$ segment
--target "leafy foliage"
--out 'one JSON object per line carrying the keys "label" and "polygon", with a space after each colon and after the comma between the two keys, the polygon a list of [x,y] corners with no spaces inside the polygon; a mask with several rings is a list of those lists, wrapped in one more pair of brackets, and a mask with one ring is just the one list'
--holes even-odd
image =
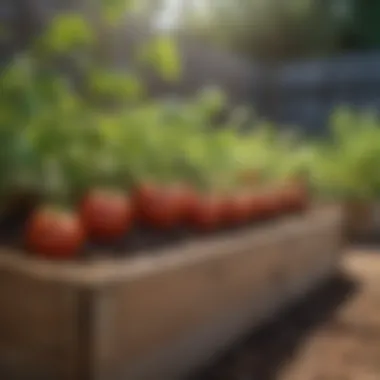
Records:
{"label": "leafy foliage", "polygon": [[[228,191],[242,184],[240,177],[241,172],[259,172],[264,181],[279,181],[306,173],[317,195],[344,198],[377,198],[380,188],[380,132],[378,118],[369,113],[356,114],[346,110],[338,110],[331,118],[332,140],[320,142],[301,142],[297,136],[284,136],[272,125],[254,119],[248,132],[242,133],[242,128],[250,117],[246,109],[237,109],[220,129],[212,128],[214,116],[225,106],[226,99],[223,93],[213,88],[206,88],[193,99],[185,101],[152,101],[144,97],[144,86],[135,72],[114,72],[97,61],[94,46],[99,43],[97,33],[88,22],[76,15],[70,14],[58,19],[29,51],[17,56],[1,77],[0,106],[0,188],[1,202],[5,203],[16,190],[40,193],[44,200],[72,205],[87,189],[98,186],[116,187],[128,190],[141,181],[171,182],[186,181],[204,190]],[[142,49],[139,59],[158,66],[158,70],[169,80],[175,80],[180,74],[179,60],[170,38],[159,36]],[[87,56],[82,91],[78,91],[71,79],[54,64],[56,56],[76,55],[79,48]]]}

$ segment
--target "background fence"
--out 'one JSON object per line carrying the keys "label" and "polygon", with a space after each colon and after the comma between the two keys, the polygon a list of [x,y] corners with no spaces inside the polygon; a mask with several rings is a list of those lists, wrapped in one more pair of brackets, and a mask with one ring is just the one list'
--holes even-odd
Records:
{"label": "background fence", "polygon": [[370,54],[353,54],[330,59],[288,64],[272,69],[271,80],[268,85],[272,88],[270,94],[275,98],[269,101],[270,106],[258,111],[265,116],[282,124],[293,124],[301,126],[308,132],[314,134],[324,132],[329,115],[334,108],[340,105],[347,105],[358,109],[369,108],[376,110],[380,108],[380,53],[372,53]]}

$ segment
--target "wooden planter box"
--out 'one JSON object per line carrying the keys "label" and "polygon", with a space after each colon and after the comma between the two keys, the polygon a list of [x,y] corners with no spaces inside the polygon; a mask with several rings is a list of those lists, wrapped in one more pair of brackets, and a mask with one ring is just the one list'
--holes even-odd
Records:
{"label": "wooden planter box", "polygon": [[313,210],[303,216],[290,217],[262,227],[249,228],[220,237],[213,237],[154,253],[123,259],[103,259],[91,262],[61,264],[41,261],[16,252],[0,251],[0,366],[2,379],[35,380],[170,380],[204,364],[206,360],[296,298],[316,286],[335,271],[342,245],[340,208],[327,207]]}
{"label": "wooden planter box", "polygon": [[368,202],[348,202],[344,204],[344,230],[346,237],[350,240],[363,240],[370,239],[380,232],[380,221],[379,217],[380,215],[379,204],[370,201]]}

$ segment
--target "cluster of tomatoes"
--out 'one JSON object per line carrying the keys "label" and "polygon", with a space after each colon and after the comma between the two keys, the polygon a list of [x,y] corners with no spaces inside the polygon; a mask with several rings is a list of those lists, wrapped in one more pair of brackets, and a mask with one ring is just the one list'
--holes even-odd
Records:
{"label": "cluster of tomatoes", "polygon": [[106,243],[113,243],[124,237],[136,224],[159,230],[169,231],[183,225],[198,231],[214,231],[227,226],[234,226],[254,221],[272,218],[292,212],[304,210],[308,202],[308,194],[304,187],[294,184],[263,191],[247,191],[243,190],[229,194],[200,193],[185,185],[159,186],[151,184],[141,185],[128,195],[116,191],[97,189],[88,192],[82,200],[74,212],[50,207],[38,207],[28,220],[26,228],[26,244],[30,250],[41,256],[60,259],[73,258],[79,255],[87,241]]}

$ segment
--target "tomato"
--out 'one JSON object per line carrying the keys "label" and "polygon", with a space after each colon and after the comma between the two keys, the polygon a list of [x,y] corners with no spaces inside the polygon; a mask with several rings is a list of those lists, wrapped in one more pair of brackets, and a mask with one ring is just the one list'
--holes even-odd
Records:
{"label": "tomato", "polygon": [[192,187],[188,185],[183,185],[180,187],[182,202],[182,213],[183,217],[182,220],[186,222],[191,214],[198,200],[199,196],[198,192]]}
{"label": "tomato", "polygon": [[145,208],[145,204],[153,199],[158,195],[160,190],[159,187],[153,184],[149,183],[144,183],[137,186],[137,187],[134,191],[132,196],[134,207],[135,212],[137,217],[141,217],[140,213],[144,211],[142,210]]}
{"label": "tomato", "polygon": [[133,212],[131,203],[128,197],[122,193],[110,190],[96,189],[89,192],[84,198],[80,206],[80,213],[83,224],[90,237],[98,241],[110,242],[116,240],[124,235],[131,227],[133,220]]}
{"label": "tomato", "polygon": [[282,200],[280,196],[279,192],[273,189],[265,189],[261,195],[261,207],[262,215],[266,218],[271,218],[277,216],[281,211],[281,202]]}
{"label": "tomato", "polygon": [[160,196],[160,191],[159,187],[151,183],[145,183],[138,185],[132,194],[132,201],[135,215],[136,219],[140,222],[145,222],[147,218],[149,212],[148,207],[150,204],[154,203],[156,199]]}
{"label": "tomato", "polygon": [[133,199],[136,206],[137,216],[140,222],[149,226],[161,229],[169,229],[175,227],[183,220],[186,207],[184,203],[186,196],[185,192],[181,187],[177,186],[160,187],[152,185],[145,184],[138,187],[135,192]]}
{"label": "tomato", "polygon": [[294,199],[293,188],[288,185],[287,185],[283,187],[281,191],[281,195],[283,202],[283,207],[285,212],[291,212],[293,207]]}
{"label": "tomato", "polygon": [[265,210],[264,197],[262,192],[253,192],[250,196],[250,203],[249,201],[250,207],[250,219],[253,220],[258,220],[264,217],[265,215]]}
{"label": "tomato", "polygon": [[166,188],[166,190],[172,199],[174,204],[178,207],[178,213],[181,214],[181,221],[185,220],[191,211],[197,199],[198,195],[196,191],[192,187],[182,183],[177,183],[179,184],[174,184]]}
{"label": "tomato", "polygon": [[251,213],[251,198],[249,194],[242,192],[241,192],[227,196],[224,202],[224,216],[228,224],[235,224],[244,222],[250,219]]}
{"label": "tomato", "polygon": [[309,195],[306,186],[299,182],[293,182],[284,187],[283,194],[284,201],[286,209],[291,212],[304,210],[307,206],[309,202]]}
{"label": "tomato", "polygon": [[292,208],[293,210],[300,211],[304,210],[308,205],[309,201],[309,196],[307,188],[303,184],[299,183],[297,183],[293,185],[293,186],[291,202]]}
{"label": "tomato", "polygon": [[202,194],[204,195],[199,195],[193,205],[193,208],[189,216],[189,221],[192,226],[196,228],[201,230],[206,231],[214,230],[221,226],[224,218],[225,205],[222,197],[217,196],[212,194]]}
{"label": "tomato", "polygon": [[73,213],[48,207],[43,207],[35,210],[27,222],[26,231],[26,244],[29,249],[39,255],[54,259],[66,259],[75,257],[83,246],[85,242],[85,233],[79,217]]}
{"label": "tomato", "polygon": [[285,195],[284,189],[281,187],[277,187],[270,190],[270,195],[268,195],[272,197],[271,204],[272,202],[272,208],[271,208],[273,216],[277,216],[288,212],[287,205],[287,199]]}

